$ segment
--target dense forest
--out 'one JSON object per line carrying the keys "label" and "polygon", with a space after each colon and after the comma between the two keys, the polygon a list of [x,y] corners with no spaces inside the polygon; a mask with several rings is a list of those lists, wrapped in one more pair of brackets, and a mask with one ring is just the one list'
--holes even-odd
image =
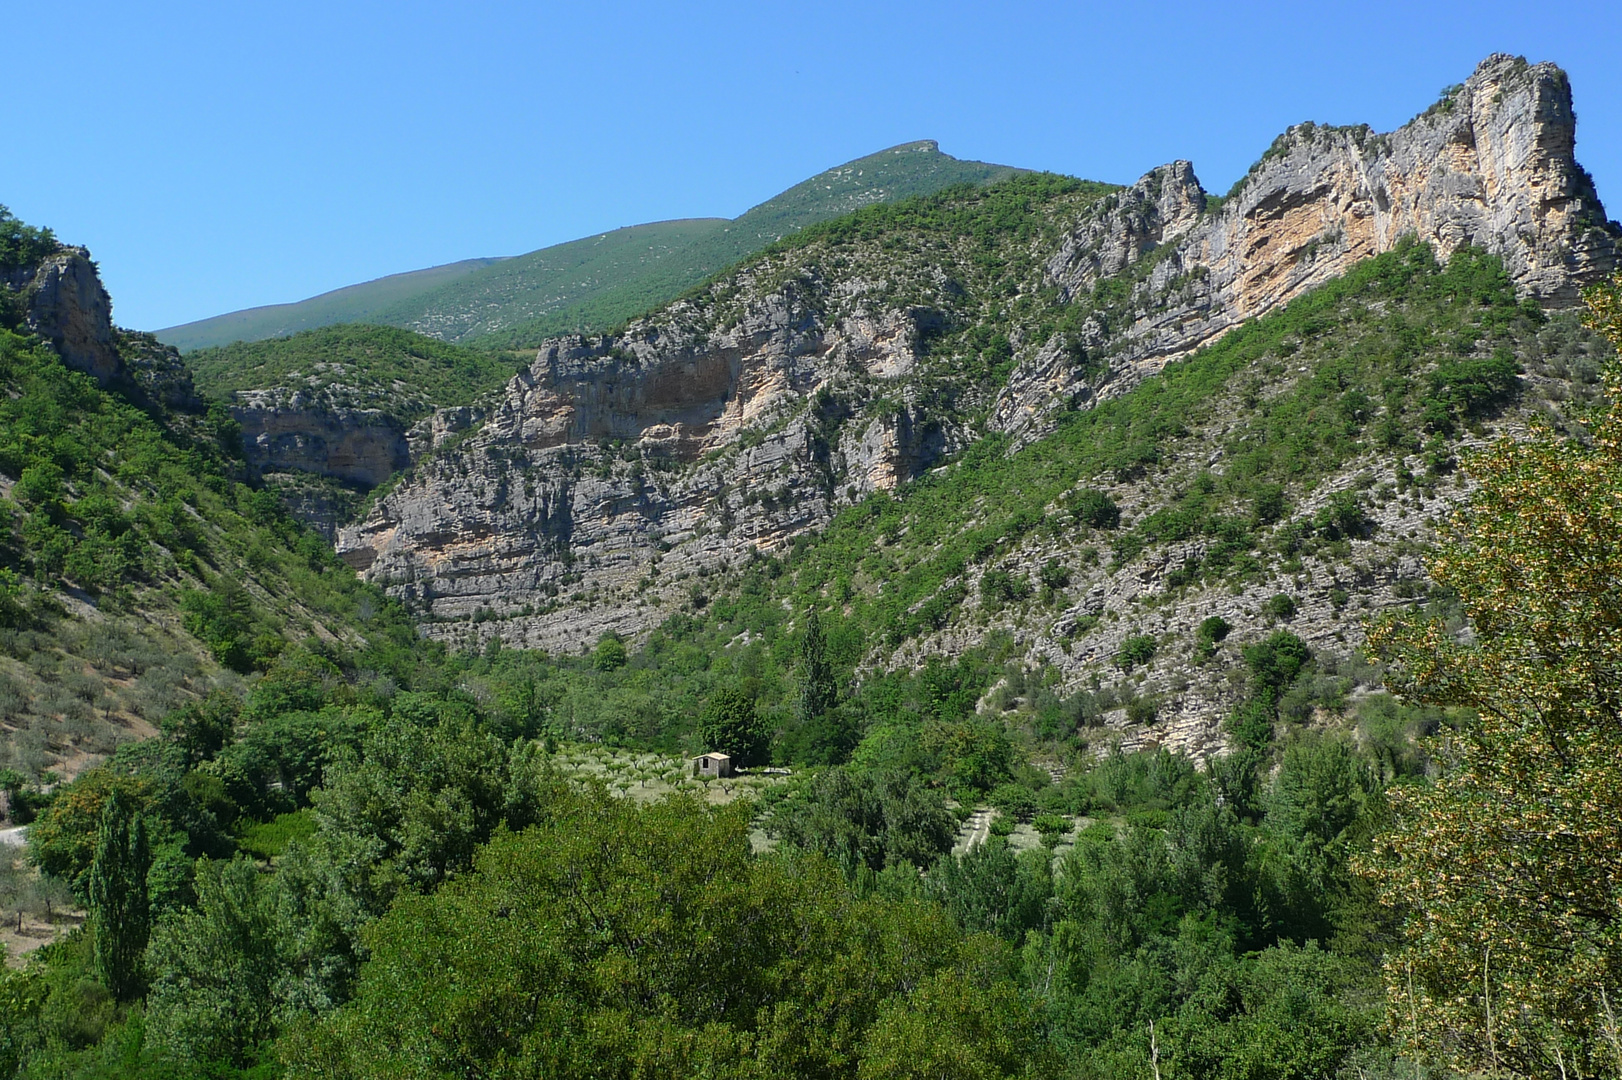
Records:
{"label": "dense forest", "polygon": [[[364,583],[247,476],[228,413],[172,414],[72,371],[9,315],[0,339],[0,694],[10,740],[0,786],[27,845],[0,850],[0,914],[51,938],[0,971],[0,1077],[1184,1077],[1609,1076],[1621,1073],[1617,836],[1622,370],[1613,357],[1576,422],[1459,455],[1458,437],[1515,393],[1521,347],[1544,340],[1546,316],[1516,298],[1496,261],[1466,248],[1444,265],[1408,244],[1178,364],[1132,394],[1067,419],[1037,456],[986,439],[948,473],[862,500],[817,537],[695,589],[691,604],[636,644],[609,634],[566,657],[486,643],[459,650],[419,637],[405,609]],[[1120,560],[1170,536],[1218,538],[1187,579],[1238,580],[1361,529],[1359,499],[1292,516],[1285,484],[1309,485],[1364,435],[1430,464],[1403,483],[1432,488],[1461,461],[1476,494],[1428,565],[1435,587],[1373,623],[1367,649],[1332,656],[1278,625],[1242,642],[1219,617],[1188,628],[1194,660],[1232,659],[1237,703],[1223,722],[1231,752],[1209,759],[1110,745],[1102,713],[1155,707],[1114,686],[1066,693],[1001,640],[887,671],[863,663],[872,643],[929,627],[928,603],[953,566],[993,559],[1010,538],[1043,527],[1095,535],[1100,557]],[[1039,512],[1080,477],[1141,467],[1210,410],[1231,411],[1235,466],[1127,525],[1104,493],[1082,489],[1051,520]],[[333,341],[363,377],[394,331],[330,331],[253,353],[302,376]],[[1260,403],[1231,384],[1288,342],[1314,372]],[[983,604],[1042,602],[1055,578],[982,575]],[[450,346],[417,360],[446,379],[493,380],[497,362]],[[36,259],[55,239],[0,214],[0,266]],[[1589,327],[1622,345],[1622,279],[1588,294]],[[714,781],[692,777],[683,754],[726,751],[743,771]],[[925,200],[823,226],[799,243],[939,205]],[[1450,341],[1456,358],[1422,373],[1402,365],[1406,349]],[[1129,637],[1113,665],[1127,675],[1164,643]],[[208,354],[213,378],[228,378],[233,353]]]}

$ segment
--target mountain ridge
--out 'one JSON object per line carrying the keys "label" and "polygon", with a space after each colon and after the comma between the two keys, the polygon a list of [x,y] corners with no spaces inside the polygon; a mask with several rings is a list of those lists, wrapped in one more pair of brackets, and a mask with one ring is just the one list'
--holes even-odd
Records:
{"label": "mountain ridge", "polygon": [[[920,140],[884,149],[822,172],[747,210],[737,218],[685,218],[621,227],[512,257],[469,260],[378,279],[289,304],[247,309],[159,330],[158,338],[187,350],[239,340],[255,340],[336,322],[375,322],[413,330],[454,342],[509,346],[517,338],[530,346],[547,334],[583,327],[597,331],[658,306],[728,265],[799,228],[874,202],[917,194],[958,183],[984,182],[1018,171],[1008,167],[957,159],[940,152],[935,140]],[[595,250],[607,241],[607,257]]]}
{"label": "mountain ridge", "polygon": [[[482,257],[396,273],[320,293],[299,301],[262,305],[157,330],[158,339],[185,351],[233,342],[284,336],[330,323],[322,321],[330,316],[320,313],[321,309],[344,300],[342,321],[366,322],[365,316],[378,307],[394,302],[390,294],[397,286],[414,295],[432,288],[444,277],[457,277],[500,261],[503,257]],[[346,301],[360,299],[360,304],[352,308]]]}

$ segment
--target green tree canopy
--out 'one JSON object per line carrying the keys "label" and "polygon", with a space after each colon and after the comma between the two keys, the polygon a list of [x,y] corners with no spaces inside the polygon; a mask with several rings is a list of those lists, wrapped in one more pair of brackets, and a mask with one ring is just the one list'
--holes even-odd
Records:
{"label": "green tree canopy", "polygon": [[147,875],[152,865],[146,818],[123,792],[114,791],[103,807],[94,857],[88,875],[88,902],[93,941],[95,971],[103,983],[119,1001],[134,997],[142,985],[142,961],[151,931]]}
{"label": "green tree canopy", "polygon": [[741,803],[715,811],[684,797],[640,808],[598,790],[557,797],[537,828],[497,837],[481,854],[475,872],[428,896],[403,896],[366,935],[371,954],[353,1002],[283,1048],[295,1076],[699,1076],[820,1077],[873,1073],[918,1039],[924,1018],[940,1058],[993,1065],[945,1075],[998,1076],[1035,1068],[1044,1060],[1034,1011],[1008,979],[1012,958],[990,938],[964,938],[937,907],[854,897],[830,865],[817,857],[755,857],[749,852],[750,809]]}
{"label": "green tree canopy", "polygon": [[706,702],[699,726],[699,738],[709,751],[728,754],[742,765],[758,764],[764,760],[768,749],[769,733],[757,710],[755,700],[736,687],[724,686],[715,690]]}
{"label": "green tree canopy", "polygon": [[[1445,750],[1453,765],[1435,784],[1402,787],[1391,795],[1393,822],[1367,866],[1387,902],[1409,912],[1402,943],[1386,963],[1394,1028],[1407,1039],[1465,1069],[1508,1069],[1520,1075],[1594,1075],[1622,1069],[1616,1012],[1622,1001],[1622,545],[1622,367],[1613,358],[1603,374],[1609,403],[1583,438],[1536,430],[1528,440],[1504,439],[1466,464],[1482,486],[1430,568],[1438,583],[1456,591],[1474,631],[1473,639],[1454,636],[1440,619],[1397,619],[1379,625],[1371,641],[1393,664],[1392,684],[1415,701],[1469,707],[1477,716]],[[1590,295],[1591,324],[1622,345],[1621,277]]]}

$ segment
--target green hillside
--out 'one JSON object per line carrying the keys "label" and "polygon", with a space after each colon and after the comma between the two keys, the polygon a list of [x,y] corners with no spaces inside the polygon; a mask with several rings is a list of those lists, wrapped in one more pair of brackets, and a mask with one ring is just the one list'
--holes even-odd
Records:
{"label": "green hillside", "polygon": [[[992,617],[1084,643],[1096,620],[1044,627],[1074,600],[1083,579],[1114,563],[1203,539],[1204,557],[1178,565],[1168,595],[1151,606],[1171,611],[1201,592],[1275,580],[1282,590],[1312,562],[1346,581],[1345,605],[1358,601],[1358,577],[1391,573],[1420,550],[1411,533],[1379,532],[1369,519],[1383,505],[1419,507],[1456,482],[1461,445],[1518,397],[1520,369],[1565,376],[1550,394],[1581,409],[1596,396],[1603,345],[1565,316],[1547,320],[1534,304],[1518,302],[1497,260],[1466,249],[1439,266],[1428,247],[1412,244],[1377,258],[1172,366],[1127,395],[1067,416],[1054,433],[1013,455],[1003,437],[984,437],[947,468],[847,508],[818,534],[802,536],[778,558],[760,558],[743,572],[693,581],[693,605],[658,629],[627,670],[598,675],[567,703],[576,730],[673,749],[689,734],[698,703],[732,672],[744,672],[785,762],[856,756],[874,761],[935,761],[940,784],[952,783],[950,760],[926,746],[928,729],[896,715],[881,683],[857,674],[864,664],[948,634],[962,641]],[[1102,713],[1132,703],[1141,683],[1106,656],[1093,689],[1063,696],[1047,689],[1057,672],[1017,670],[1004,716],[1027,745],[1109,743]],[[826,232],[835,238],[906,239],[913,251],[996,215],[1014,236],[1018,225],[997,188],[967,205],[887,207]],[[798,614],[818,610],[839,679],[869,685],[838,714],[810,724],[799,708]],[[973,703],[1018,666],[1002,667],[1016,649],[940,658],[962,700]],[[1300,509],[1328,476],[1365,469],[1368,477],[1395,458],[1397,483],[1356,486],[1309,513]],[[963,356],[972,339],[939,341],[941,380],[994,377],[992,357]],[[1193,619],[1146,646],[1166,656],[1195,656],[1212,646]],[[1357,669],[1361,691],[1378,689],[1378,670],[1351,663],[1348,653],[1321,661]],[[996,294],[1021,268],[991,260],[998,269],[974,284]],[[1338,709],[1351,686],[1335,677],[1317,688]],[[1218,452],[1231,464],[1219,475],[1196,465]],[[1351,539],[1374,539],[1350,566]],[[1039,222],[1041,203],[1032,200],[1026,221]]]}
{"label": "green hillside", "polygon": [[869,205],[929,193],[960,184],[989,182],[1016,172],[1013,168],[957,159],[940,152],[933,141],[922,141],[891,148],[824,172],[751,209],[737,219],[687,219],[634,226],[554,246],[506,260],[474,260],[354,286],[297,303],[228,314],[159,331],[160,340],[188,350],[240,340],[255,340],[339,322],[372,322],[408,328],[445,340],[499,347],[530,345],[550,334],[607,328],[660,305],[734,262],[799,229]]}
{"label": "green hillside", "polygon": [[387,652],[415,637],[394,606],[362,584],[319,538],[285,516],[275,496],[243,485],[236,428],[224,411],[171,417],[169,426],[62,364],[53,352],[0,329],[0,570],[0,703],[6,765],[27,778],[49,769],[77,771],[125,742],[149,736],[166,714],[219,688],[229,689],[303,641],[343,664],[360,655],[376,671],[388,670]]}
{"label": "green hillside", "polygon": [[454,345],[395,327],[358,324],[346,324],[301,332],[291,336],[198,350],[186,357],[198,389],[208,397],[223,399],[238,391],[275,388],[288,391],[308,390],[333,408],[381,408],[408,423],[438,407],[469,403],[481,394],[500,387],[516,369],[517,361]]}
{"label": "green hillside", "polygon": [[[662,262],[648,264],[640,274],[620,282],[605,282],[604,287],[553,310],[486,330],[479,335],[481,344],[504,346],[533,345],[548,336],[583,328],[589,331],[611,327],[666,302],[720,270],[807,226],[846,215],[874,203],[891,202],[964,184],[986,184],[1018,172],[1013,168],[957,159],[940,152],[933,141],[923,141],[894,147],[824,172],[780,194],[731,221],[719,223]],[[470,278],[464,287],[474,288],[479,278]]]}
{"label": "green hillside", "polygon": [[[0,1079],[549,1076],[1033,1080],[1602,1077],[1616,1074],[1618,735],[1621,407],[1613,345],[1622,340],[1622,279],[1591,294],[1591,325],[1518,298],[1497,257],[1405,243],[1082,411],[1017,453],[990,434],[916,481],[845,507],[822,532],[684,583],[691,601],[634,646],[609,633],[568,656],[513,649],[494,637],[451,652],[420,640],[407,618],[243,478],[229,416],[151,412],[69,370],[39,342],[0,329],[0,784],[27,848],[0,847],[0,937],[29,958],[0,967]],[[1129,272],[1061,305],[1034,252],[1111,190],[1061,177],[1031,175],[861,210],[770,243],[752,278],[815,281],[831,266],[890,269],[891,301],[906,304],[948,265],[959,318],[930,337],[920,384],[974,421],[1013,369],[1012,335],[1047,338],[1134,317]],[[201,354],[208,390],[297,385],[413,408],[497,378],[496,360],[399,330],[359,325]],[[1132,635],[1089,685],[1068,688],[990,618],[1066,610],[1083,578],[1148,552],[1167,555],[1165,588],[1132,603],[1174,617],[1163,633]],[[1173,657],[1228,672],[1218,723],[1232,752],[1201,760],[1152,742],[1126,752],[1106,714],[1155,721],[1143,668]],[[1305,638],[1286,589],[1320,572],[1343,584],[1337,612],[1380,579],[1407,582],[1368,654]],[[1284,602],[1261,630],[1190,617],[1193,598],[1268,583]],[[1475,486],[1475,502],[1426,578],[1426,514]],[[747,298],[723,280],[687,306],[724,320]],[[719,748],[744,774],[695,779],[688,758]],[[451,462],[483,486],[496,455]],[[1082,641],[1088,617],[1041,633]]]}
{"label": "green hillside", "polygon": [[497,263],[423,295],[404,300],[379,313],[376,321],[402,326],[449,341],[467,342],[516,324],[546,318],[557,320],[583,319],[601,303],[631,305],[637,313],[670,298],[650,284],[670,272],[683,279],[695,272],[692,251],[726,223],[725,219],[689,219],[632,226],[554,246]]}
{"label": "green hillside", "polygon": [[447,283],[500,261],[493,258],[478,258],[397,274],[327,292],[303,301],[252,308],[160,330],[159,339],[185,351],[236,341],[250,341],[291,334],[307,329],[344,322],[376,322],[383,311],[438,289]]}

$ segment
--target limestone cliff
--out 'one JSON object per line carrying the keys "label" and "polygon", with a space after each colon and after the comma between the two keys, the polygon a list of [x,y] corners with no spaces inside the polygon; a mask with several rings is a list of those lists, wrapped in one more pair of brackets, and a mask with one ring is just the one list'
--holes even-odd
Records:
{"label": "limestone cliff", "polygon": [[20,297],[24,328],[48,341],[69,366],[91,375],[105,386],[116,380],[122,372],[111,312],[111,302],[87,250],[80,247],[61,247],[37,263],[15,269],[4,284]]}
{"label": "limestone cliff", "polygon": [[369,489],[376,486],[410,464],[410,452],[403,423],[391,414],[379,409],[345,409],[306,399],[305,394],[268,391],[239,393],[230,411],[242,428],[243,443],[249,465],[260,473],[306,472]]}
{"label": "limestone cliff", "polygon": [[253,471],[281,492],[292,513],[331,537],[363,495],[410,465],[413,458],[470,422],[476,410],[456,407],[436,416],[435,408],[471,402],[502,387],[518,366],[518,358],[472,351],[393,327],[353,324],[316,329],[289,336],[195,351],[187,356],[200,387],[227,403],[242,430],[246,456]]}
{"label": "limestone cliff", "polygon": [[[632,634],[661,616],[672,593],[649,584],[721,567],[753,550],[778,550],[800,533],[825,523],[834,505],[907,481],[962,444],[962,435],[905,401],[851,419],[852,371],[894,381],[914,368],[918,337],[932,322],[928,311],[903,311],[881,319],[828,320],[817,312],[824,291],[817,283],[800,283],[745,301],[737,325],[709,334],[698,329],[690,306],[676,305],[668,319],[638,323],[618,338],[556,340],[483,411],[482,425],[470,432],[450,432],[471,418],[448,410],[438,442],[455,444],[425,459],[359,525],[341,531],[339,549],[352,564],[390,585],[433,620],[496,612],[509,639],[560,649],[609,629]],[[583,594],[606,601],[600,604],[569,602]]]}
{"label": "limestone cliff", "polygon": [[0,324],[38,336],[53,348],[69,368],[88,374],[104,387],[117,388],[136,401],[170,414],[196,412],[203,407],[178,351],[157,341],[151,335],[116,327],[112,320],[112,303],[86,248],[61,245],[50,239],[43,253],[0,272]]}
{"label": "limestone cliff", "polygon": [[[1068,302],[1087,297],[1104,279],[1132,270],[1134,286],[1120,313],[1128,325],[1113,336],[1099,323],[1090,327],[1084,344],[1107,359],[1115,393],[1158,368],[1406,239],[1432,244],[1441,258],[1468,244],[1499,255],[1520,292],[1548,306],[1571,306],[1582,288],[1617,267],[1618,228],[1607,220],[1590,177],[1574,160],[1575,120],[1569,83],[1560,68],[1499,54],[1485,59],[1472,76],[1421,116],[1391,134],[1375,134],[1367,126],[1335,128],[1306,123],[1287,130],[1213,212],[1187,161],[1154,170],[1121,196],[1116,211],[1073,232],[1046,263],[1047,278]],[[994,429],[1020,433],[1089,388],[1086,373],[1054,349],[1033,356],[1014,373],[991,418]]]}

